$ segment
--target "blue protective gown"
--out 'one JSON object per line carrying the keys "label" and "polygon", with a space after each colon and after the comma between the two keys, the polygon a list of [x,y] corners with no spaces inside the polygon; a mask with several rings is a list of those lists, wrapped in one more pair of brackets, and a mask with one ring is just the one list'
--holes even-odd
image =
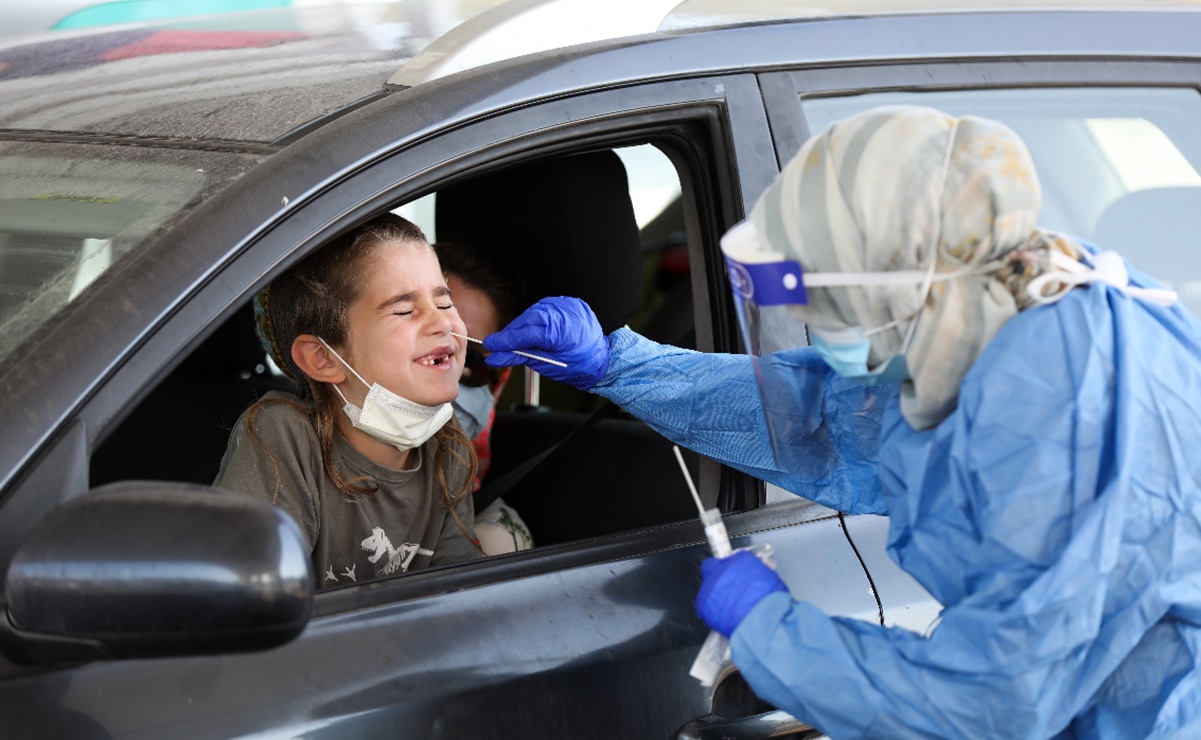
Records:
{"label": "blue protective gown", "polygon": [[781,470],[776,463],[750,356],[703,353],[655,343],[624,327],[610,334],[611,361],[605,377],[590,391],[608,398],[674,442],[806,498],[849,513],[885,513],[877,467],[878,438],[883,411],[889,400],[897,395],[899,385],[872,387],[837,376],[815,351],[807,348],[790,353],[790,364],[797,369],[796,393],[810,402],[798,403],[793,415],[805,433],[796,439],[811,467],[801,470]]}
{"label": "blue protective gown", "polygon": [[[902,419],[895,389],[865,389],[885,399],[876,469],[871,451],[838,430],[841,386],[833,376],[825,381],[823,404],[798,397],[797,406],[813,405],[819,440],[813,451],[834,454],[828,482],[775,469],[760,414],[753,414],[755,382],[745,358],[670,353],[656,362],[652,345],[628,333],[613,337],[614,366],[598,391],[630,409],[675,441],[807,497],[848,512],[886,512],[890,518],[889,555],[946,607],[930,636],[848,618],[834,618],[781,592],[757,604],[731,636],[734,661],[759,696],[835,737],[1201,737],[1201,683],[1196,672],[1201,640],[1201,450],[1201,353],[1198,324],[1182,309],[1150,306],[1104,284],[1075,289],[1057,304],[1019,313],[991,341],[962,383],[958,409],[935,429],[917,433]],[[675,399],[672,409],[654,406]],[[648,387],[667,379],[662,391]]]}

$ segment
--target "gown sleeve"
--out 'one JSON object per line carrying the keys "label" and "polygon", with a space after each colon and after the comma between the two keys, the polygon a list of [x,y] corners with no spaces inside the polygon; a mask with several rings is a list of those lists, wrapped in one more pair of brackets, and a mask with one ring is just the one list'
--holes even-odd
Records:
{"label": "gown sleeve", "polygon": [[[897,385],[872,387],[840,378],[809,348],[789,352],[788,363],[798,368],[798,390],[792,415],[801,420],[790,444],[802,447],[805,468],[782,470],[775,459],[750,356],[699,352],[658,344],[624,327],[610,334],[611,361],[607,374],[591,391],[609,399],[675,443],[803,497],[847,513],[883,513],[877,470],[878,433],[882,410],[897,393]],[[773,355],[764,362],[778,361]]]}

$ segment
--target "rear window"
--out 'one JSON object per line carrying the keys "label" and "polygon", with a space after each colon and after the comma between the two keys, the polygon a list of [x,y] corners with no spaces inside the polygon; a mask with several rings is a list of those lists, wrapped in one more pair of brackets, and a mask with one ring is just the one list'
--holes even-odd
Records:
{"label": "rear window", "polygon": [[1001,121],[1018,133],[1028,146],[1037,169],[1042,190],[1040,226],[1091,241],[1101,250],[1116,250],[1141,270],[1178,292],[1182,302],[1194,315],[1201,316],[1201,165],[1201,96],[1195,88],[1100,87],[1096,88],[1034,88],[885,92],[839,97],[802,97],[802,107],[811,132],[817,134],[835,121],[877,105],[906,104],[930,106],[954,115],[977,115]]}

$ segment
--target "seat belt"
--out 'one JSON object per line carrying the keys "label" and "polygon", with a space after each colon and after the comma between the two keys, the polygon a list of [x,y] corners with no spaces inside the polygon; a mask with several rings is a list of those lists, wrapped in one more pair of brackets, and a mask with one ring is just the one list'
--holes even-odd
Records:
{"label": "seat belt", "polygon": [[[539,465],[578,435],[603,419],[616,413],[621,408],[611,401],[607,401],[604,405],[561,440],[519,466],[507,472],[491,482],[483,486],[473,494],[475,510],[477,514],[513,487]],[[687,329],[676,344],[681,344],[692,338],[695,342],[695,327]],[[537,392],[537,381],[535,376],[534,385],[535,399]]]}
{"label": "seat belt", "polygon": [[565,446],[578,435],[605,418],[614,415],[621,408],[611,401],[606,401],[604,405],[571,431],[567,436],[515,468],[508,471],[494,480],[490,481],[473,494],[474,504],[476,515],[512,488],[543,462]]}

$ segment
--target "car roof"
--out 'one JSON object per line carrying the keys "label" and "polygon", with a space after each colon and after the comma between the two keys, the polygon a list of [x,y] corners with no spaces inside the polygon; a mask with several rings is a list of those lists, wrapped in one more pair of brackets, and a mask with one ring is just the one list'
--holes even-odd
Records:
{"label": "car roof", "polygon": [[654,32],[667,34],[715,29],[740,25],[882,15],[1081,10],[1200,10],[1197,0],[830,0],[815,4],[800,3],[795,0],[619,0],[621,8],[614,8],[612,0],[603,9],[588,14],[600,6],[587,0],[514,0],[472,18],[426,48],[420,55],[405,64],[388,82],[393,85],[414,86],[442,76],[522,54],[559,49],[579,43],[641,35]]}
{"label": "car roof", "polygon": [[301,136],[310,129],[400,87],[413,87],[463,70],[521,56],[596,41],[694,33],[701,30],[754,23],[916,13],[1075,9],[1200,10],[1197,0],[837,0],[810,5],[788,0],[613,0],[591,15],[586,12],[599,6],[587,0],[467,0],[434,4],[412,0],[319,4],[311,4],[44,35],[0,47],[0,138],[21,138],[32,132],[199,142],[230,149],[271,150]]}
{"label": "car roof", "polygon": [[47,34],[13,40],[0,51],[0,132],[38,131],[269,144],[300,134],[306,124],[383,94],[385,79],[435,38],[499,0],[475,0],[428,9],[429,4],[398,1],[382,3],[291,7]]}

